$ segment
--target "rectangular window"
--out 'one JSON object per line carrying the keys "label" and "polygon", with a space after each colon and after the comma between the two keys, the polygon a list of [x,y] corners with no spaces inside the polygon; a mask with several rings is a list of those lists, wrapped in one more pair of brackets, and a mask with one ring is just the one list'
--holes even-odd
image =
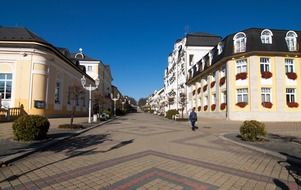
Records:
{"label": "rectangular window", "polygon": [[237,89],[237,103],[241,102],[245,102],[248,103],[248,90],[247,88],[243,88],[241,89]]}
{"label": "rectangular window", "polygon": [[211,104],[216,104],[216,94],[212,94],[212,99],[211,102],[212,100]]}
{"label": "rectangular window", "polygon": [[271,97],[271,88],[261,88],[261,98],[262,100],[260,101],[265,102],[272,102]]}
{"label": "rectangular window", "polygon": [[226,103],[227,101],[226,95],[226,91],[223,91],[221,94],[221,103]]}
{"label": "rectangular window", "polygon": [[292,59],[285,59],[285,69],[286,73],[289,73],[294,72],[295,68],[294,70],[294,60]]}
{"label": "rectangular window", "polygon": [[55,104],[60,104],[60,82],[56,82],[55,92],[54,96],[55,94]]}
{"label": "rectangular window", "polygon": [[261,73],[265,72],[270,71],[270,66],[271,68],[270,63],[270,58],[260,58],[260,69]]}
{"label": "rectangular window", "polygon": [[3,100],[7,100],[11,99],[12,87],[12,74],[10,73],[0,73],[0,89],[1,97]]}
{"label": "rectangular window", "polygon": [[296,102],[296,89],[294,88],[287,88],[286,91],[286,102],[289,103]]}
{"label": "rectangular window", "polygon": [[204,101],[204,105],[208,105],[208,96],[205,96]]}
{"label": "rectangular window", "polygon": [[92,66],[87,66],[87,71],[92,71]]}
{"label": "rectangular window", "polygon": [[238,73],[247,72],[247,60],[245,59],[241,59],[243,60],[237,60],[236,63],[236,69],[238,75]]}

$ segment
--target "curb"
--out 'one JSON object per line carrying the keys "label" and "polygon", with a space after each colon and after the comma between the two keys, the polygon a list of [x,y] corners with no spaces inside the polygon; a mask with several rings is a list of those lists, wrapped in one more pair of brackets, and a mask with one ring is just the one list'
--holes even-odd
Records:
{"label": "curb", "polygon": [[266,150],[268,149],[261,148],[246,144],[241,143],[230,139],[224,136],[224,135],[229,134],[233,134],[231,133],[221,133],[220,135],[219,133],[219,138],[223,139],[224,140],[235,144],[249,149],[251,150],[255,150],[255,151],[275,157],[286,161],[291,161],[298,164],[301,164],[301,160],[290,157],[285,156],[277,152],[270,150]]}
{"label": "curb", "polygon": [[101,123],[93,125],[93,126],[80,130],[76,131],[68,136],[56,138],[48,142],[44,143],[39,147],[29,149],[23,152],[14,154],[9,156],[4,157],[0,159],[0,168],[4,166],[8,166],[9,165],[13,162],[24,157],[36,152],[54,145],[60,142],[75,136],[79,135],[97,127],[104,125],[114,120],[119,118],[120,117],[117,117],[110,119]]}

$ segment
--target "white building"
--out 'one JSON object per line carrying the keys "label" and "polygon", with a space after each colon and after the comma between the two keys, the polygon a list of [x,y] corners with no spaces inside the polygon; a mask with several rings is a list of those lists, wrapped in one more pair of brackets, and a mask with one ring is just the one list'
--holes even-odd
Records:
{"label": "white building", "polygon": [[188,78],[188,71],[221,40],[221,37],[214,35],[206,33],[189,33],[182,39],[177,40],[174,45],[174,49],[173,50],[168,57],[168,65],[165,70],[164,77],[165,106],[165,111],[172,109],[182,109],[186,112],[190,105],[186,106],[183,108],[180,102],[180,95],[182,94],[187,97],[187,95],[191,94],[191,90],[186,88],[186,82]]}

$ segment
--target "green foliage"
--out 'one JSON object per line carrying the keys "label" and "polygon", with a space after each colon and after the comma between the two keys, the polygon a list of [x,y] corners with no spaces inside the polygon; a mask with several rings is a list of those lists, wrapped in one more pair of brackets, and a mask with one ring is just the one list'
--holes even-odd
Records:
{"label": "green foliage", "polygon": [[47,118],[42,116],[36,115],[24,115],[26,116],[19,117],[13,124],[13,131],[15,139],[18,140],[28,141],[35,140],[41,140],[46,138],[47,134],[50,124]]}
{"label": "green foliage", "polygon": [[260,136],[266,136],[265,124],[257,121],[255,120],[252,120],[248,121],[244,121],[240,128],[240,134],[242,139],[247,141],[251,141],[253,142],[258,140]]}
{"label": "green foliage", "polygon": [[103,113],[107,114],[109,117],[110,119],[112,116],[112,112],[107,110],[104,110]]}
{"label": "green foliage", "polygon": [[179,114],[179,112],[177,110],[173,109],[169,110],[166,112],[166,118],[171,119],[173,119],[173,116],[177,114]]}

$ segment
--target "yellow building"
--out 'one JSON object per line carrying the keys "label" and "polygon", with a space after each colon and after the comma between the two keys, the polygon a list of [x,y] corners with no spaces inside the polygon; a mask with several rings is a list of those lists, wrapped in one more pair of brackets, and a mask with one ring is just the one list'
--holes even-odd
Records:
{"label": "yellow building", "polygon": [[2,95],[2,107],[4,109],[23,106],[25,111],[29,114],[36,114],[48,116],[66,116],[70,114],[74,105],[76,109],[76,115],[87,115],[88,111],[88,92],[82,88],[80,80],[84,75],[87,80],[87,84],[94,83],[93,78],[86,74],[85,69],[76,62],[72,62],[67,55],[69,52],[64,49],[57,48],[30,31],[24,28],[12,28],[0,27],[0,92]]}
{"label": "yellow building", "polygon": [[188,100],[192,106],[196,108],[199,116],[221,118],[226,118],[232,120],[245,120],[254,119],[264,121],[301,121],[301,109],[299,104],[301,103],[301,59],[300,42],[301,32],[299,31],[251,28],[240,32],[227,36],[195,65],[189,72],[187,84],[189,88],[187,94]]}

